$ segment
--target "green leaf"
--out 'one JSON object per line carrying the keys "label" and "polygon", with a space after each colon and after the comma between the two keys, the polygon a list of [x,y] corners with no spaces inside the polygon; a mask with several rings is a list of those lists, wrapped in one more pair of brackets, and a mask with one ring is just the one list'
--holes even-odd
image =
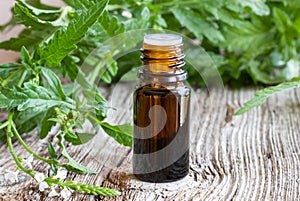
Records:
{"label": "green leaf", "polygon": [[255,93],[255,97],[252,99],[246,102],[243,107],[238,110],[235,114],[235,115],[239,115],[244,113],[255,107],[262,105],[266,100],[266,99],[272,95],[286,90],[300,87],[300,78],[296,78],[289,82],[285,82],[273,87],[266,88]]}
{"label": "green leaf", "polygon": [[285,76],[281,74],[275,76],[272,74],[266,72],[266,70],[258,68],[261,66],[263,66],[262,63],[259,62],[254,60],[250,60],[248,63],[249,68],[249,72],[252,77],[256,83],[257,80],[265,84],[277,84],[286,80],[287,80]]}
{"label": "green leaf", "polygon": [[38,129],[38,133],[40,138],[42,139],[46,137],[51,129],[56,123],[52,121],[49,121],[49,119],[55,116],[55,110],[52,108],[51,108],[46,112],[42,112],[41,119],[40,117],[38,123],[37,121]]}
{"label": "green leaf", "polygon": [[279,45],[279,50],[282,54],[285,61],[289,60],[298,55],[295,43],[295,38],[299,38],[297,31],[294,26],[288,14],[284,11],[275,7],[273,10],[273,19],[276,28],[279,32],[280,33],[279,42],[278,47]]}
{"label": "green leaf", "polygon": [[75,0],[63,0],[63,2],[64,2],[70,6],[76,9],[86,9],[84,5],[81,3],[79,2],[81,1]]}
{"label": "green leaf", "polygon": [[150,15],[150,11],[148,7],[143,7],[141,11],[140,8],[136,9],[135,12],[137,13],[135,17],[136,18],[132,18],[126,21],[125,24],[126,30],[128,30],[143,29],[148,28],[149,24]]}
{"label": "green leaf", "polygon": [[158,14],[160,15],[156,15],[154,19],[157,24],[162,27],[166,28],[167,26],[167,24],[165,20],[162,16],[163,15]]}
{"label": "green leaf", "polygon": [[282,33],[284,33],[287,29],[288,27],[292,27],[292,24],[291,19],[290,21],[288,14],[283,11],[277,8],[274,8],[273,11],[273,18],[275,25],[276,28]]}
{"label": "green leaf", "polygon": [[244,0],[240,1],[240,4],[244,7],[250,7],[252,11],[256,14],[260,16],[265,16],[270,14],[270,10],[268,6],[264,1],[260,0]]}
{"label": "green leaf", "polygon": [[40,28],[44,28],[48,26],[52,27],[53,25],[52,23],[45,21],[42,20],[37,17],[24,1],[18,0],[17,0],[14,7],[14,10],[16,14],[16,17],[19,19],[20,23],[21,23],[27,26]]}
{"label": "green leaf", "polygon": [[[113,37],[125,32],[125,27],[123,23],[120,23],[118,19],[108,14],[108,12],[104,12],[99,21],[92,26],[89,30],[86,36],[80,44],[93,44],[98,50],[103,51],[96,54],[95,62],[91,65],[96,66],[93,68],[98,69],[99,66],[101,71],[95,73],[102,76],[99,78],[106,83],[111,83],[112,79],[117,73],[118,69],[117,62],[113,58],[114,55],[120,53],[120,46],[116,44],[122,44],[119,40],[120,36],[116,41]],[[93,58],[93,56],[89,54],[89,59]],[[123,43],[123,48],[127,45]],[[99,57],[106,58],[104,59],[99,59]],[[111,50],[107,51],[108,47]],[[98,47],[103,47],[101,49]]]}
{"label": "green leaf", "polygon": [[58,66],[63,59],[71,52],[76,49],[76,44],[80,42],[80,41],[84,36],[88,30],[89,27],[93,25],[96,21],[102,14],[107,4],[108,0],[103,0],[96,3],[94,6],[90,7],[88,11],[84,12],[80,15],[79,19],[74,22],[69,23],[68,28],[62,28],[56,31],[51,39],[47,42],[40,45],[37,49],[35,57],[40,61],[44,61],[50,66]]}
{"label": "green leaf", "polygon": [[101,122],[101,124],[100,124],[103,129],[107,134],[115,139],[118,143],[131,147],[132,145],[133,128],[132,127],[130,124],[126,124],[115,126],[113,126],[105,122]]}
{"label": "green leaf", "polygon": [[23,71],[25,70],[23,66],[21,64],[17,63],[11,63],[9,64],[4,64],[0,65],[0,86],[11,87],[17,85],[17,84],[19,81]]}
{"label": "green leaf", "polygon": [[79,0],[81,1],[75,0],[63,0],[65,3],[69,5],[78,10],[84,10],[89,9],[87,8],[91,6],[94,5],[95,0]]}
{"label": "green leaf", "polygon": [[59,8],[45,4],[40,1],[42,0],[25,0],[26,2],[27,3],[32,6],[39,9],[47,10],[51,10],[51,11],[56,9],[60,9]]}
{"label": "green leaf", "polygon": [[297,31],[298,32],[298,36],[300,36],[300,14],[294,22],[294,27]]}
{"label": "green leaf", "polygon": [[29,108],[29,109],[19,112],[21,111],[16,111],[15,110],[13,119],[16,125],[17,131],[21,134],[30,132],[37,127],[38,131],[38,134],[41,139],[45,138],[51,129],[55,122],[48,121],[48,119],[56,115],[55,114],[53,107],[45,111],[43,110],[37,110],[34,108]]}
{"label": "green leaf", "polygon": [[203,36],[203,35],[210,40],[214,44],[220,41],[224,41],[224,38],[221,32],[215,27],[211,24],[205,21],[201,15],[188,8],[181,8],[175,7],[171,9],[171,10],[174,15],[181,25],[185,27],[189,30],[200,40],[202,40]]}
{"label": "green leaf", "polygon": [[235,12],[239,12],[241,13],[249,11],[248,12],[248,13],[251,12],[244,8],[249,8],[253,11],[252,12],[259,16],[265,16],[270,14],[270,10],[269,6],[265,3],[267,1],[263,0],[225,0],[226,7]]}
{"label": "green leaf", "polygon": [[41,123],[41,119],[42,119],[44,115],[44,111],[37,111],[31,108],[21,112],[20,111],[16,111],[15,110],[13,119],[14,121],[17,129],[20,134],[27,133],[28,133],[34,129]]}
{"label": "green leaf", "polygon": [[83,174],[88,173],[92,174],[96,174],[97,172],[86,167],[78,163],[67,153],[66,148],[64,144],[64,136],[65,135],[61,134],[57,136],[57,137],[59,141],[58,145],[60,146],[62,150],[62,154],[68,161],[68,163],[63,166],[69,170],[81,173]]}
{"label": "green leaf", "polygon": [[77,139],[78,138],[77,135],[68,129],[66,129],[65,132],[65,137],[68,137],[70,139]]}
{"label": "green leaf", "polygon": [[65,99],[66,101],[66,96],[62,88],[62,85],[60,80],[56,74],[51,70],[46,68],[41,68],[43,74],[46,78],[53,92],[64,101]]}
{"label": "green leaf", "polygon": [[24,46],[21,49],[20,56],[22,64],[29,70],[32,71],[36,70],[34,68],[34,66],[31,60],[32,60],[32,59],[27,50]]}
{"label": "green leaf", "polygon": [[96,134],[88,133],[79,133],[77,132],[73,134],[77,135],[76,136],[76,138],[69,137],[67,134],[65,137],[66,141],[70,142],[74,145],[80,145],[88,142],[93,138],[97,135]]}
{"label": "green leaf", "polygon": [[58,170],[57,166],[53,164],[50,164],[50,166],[52,170],[56,175],[58,171]]}
{"label": "green leaf", "polygon": [[240,18],[238,14],[228,10],[229,9],[224,8],[220,9],[216,8],[217,9],[207,9],[207,11],[213,14],[217,21],[218,19],[219,23],[221,21],[231,26],[237,26],[239,25],[241,21],[238,19]]}
{"label": "green leaf", "polygon": [[51,158],[56,159],[58,159],[58,156],[55,152],[55,150],[51,142],[49,140],[48,143],[48,152],[51,157]]}
{"label": "green leaf", "polygon": [[247,58],[254,58],[258,55],[261,54],[275,46],[274,42],[275,32],[267,26],[263,26],[255,25],[247,21],[243,21],[237,26],[229,26],[224,29],[224,34],[226,41],[223,46],[228,48],[230,52],[231,51],[244,51]]}
{"label": "green leaf", "polygon": [[102,121],[103,120],[106,118],[107,112],[108,107],[106,101],[102,95],[97,87],[93,87],[95,88],[91,88],[83,90],[82,92],[85,98],[85,102],[83,106],[78,109],[83,112],[91,112],[96,114],[98,120]]}
{"label": "green leaf", "polygon": [[111,75],[111,76],[115,76],[117,73],[118,69],[117,62],[115,61],[113,62],[112,62],[110,66],[107,70]]}
{"label": "green leaf", "polygon": [[113,61],[108,67],[103,69],[104,70],[105,70],[101,75],[100,79],[104,81],[104,82],[109,84],[110,83],[111,83],[113,77],[117,74],[118,70],[118,66],[116,61]]}
{"label": "green leaf", "polygon": [[68,77],[74,82],[77,77],[79,69],[78,65],[76,64],[81,60],[77,57],[73,56],[67,56],[62,62],[61,66],[62,70],[62,73],[64,77]]}
{"label": "green leaf", "polygon": [[73,11],[70,7],[66,6],[59,9],[59,8],[48,6],[44,4],[38,3],[34,3],[32,4],[27,1],[17,0],[18,4],[15,5],[15,12],[17,8],[18,13],[16,14],[16,18],[20,21],[27,26],[36,30],[38,30],[43,29],[43,30],[47,29],[51,30],[56,27],[65,26],[69,21],[70,17],[69,12]]}
{"label": "green leaf", "polygon": [[117,17],[108,15],[108,12],[104,12],[102,16],[100,18],[98,23],[97,24],[101,26],[101,30],[98,31],[102,31],[106,36],[105,36],[103,41],[109,39],[109,38],[124,32],[125,30],[124,24],[120,23]]}
{"label": "green leaf", "polygon": [[106,11],[105,11],[100,18],[97,23],[94,24],[88,31],[86,35],[80,44],[81,45],[89,44],[93,44],[94,48],[100,48],[103,43],[104,42],[119,34],[123,33],[125,31],[125,27],[124,24],[119,21],[117,17],[112,16]]}
{"label": "green leaf", "polygon": [[16,70],[17,69],[22,65],[18,63],[9,63],[7,64],[0,64],[0,71],[3,70],[3,71],[8,70]]}
{"label": "green leaf", "polygon": [[95,104],[93,103],[95,111],[97,118],[98,119],[101,121],[105,119],[107,116],[107,110],[108,108],[107,103],[105,99],[101,94],[99,90],[100,89],[93,90],[95,91],[94,101],[95,99]]}
{"label": "green leaf", "polygon": [[23,111],[31,108],[35,111],[45,111],[55,106],[60,107],[72,108],[74,107],[71,100],[68,100],[68,102],[59,100],[59,99],[56,95],[49,91],[45,88],[41,86],[37,86],[29,83],[25,83],[23,88],[17,87],[13,89],[4,88],[0,88],[1,93],[0,94],[0,108],[4,108],[9,109],[17,108],[18,111]]}

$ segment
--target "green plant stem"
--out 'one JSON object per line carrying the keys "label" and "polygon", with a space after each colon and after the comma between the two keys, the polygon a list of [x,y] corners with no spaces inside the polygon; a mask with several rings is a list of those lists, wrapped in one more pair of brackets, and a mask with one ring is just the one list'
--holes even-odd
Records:
{"label": "green plant stem", "polygon": [[7,135],[10,135],[8,136],[13,137],[12,128],[11,130],[12,125],[11,124],[13,116],[13,113],[9,112],[8,117],[7,123],[8,121],[7,130]]}
{"label": "green plant stem", "polygon": [[11,138],[8,134],[7,137],[7,144],[9,148],[11,154],[18,167],[19,168],[26,173],[32,177],[34,177],[34,173],[31,171],[27,169],[23,166],[22,165],[20,161],[14,151],[12,143]]}
{"label": "green plant stem", "polygon": [[102,187],[89,184],[85,184],[77,183],[73,181],[69,181],[63,182],[59,179],[55,179],[54,177],[49,177],[43,180],[49,184],[55,184],[60,186],[64,188],[65,187],[67,187],[73,190],[77,191],[81,193],[87,193],[96,195],[111,196],[117,196],[121,194],[119,191],[107,188],[104,188]]}
{"label": "green plant stem", "polygon": [[[13,118],[9,119],[11,118],[8,119],[9,125],[12,128],[13,134],[18,140],[20,143],[25,149],[27,151],[31,154],[36,158],[49,164],[51,164],[62,167],[65,166],[54,160],[49,159],[42,157],[34,152],[34,151],[31,150],[23,140],[17,130],[12,119]],[[12,113],[8,114],[11,115],[12,115]]]}
{"label": "green plant stem", "polygon": [[[18,167],[19,168],[26,173],[32,177],[34,177],[34,175],[33,171],[26,169],[21,163],[15,152],[13,147],[11,138],[13,137],[13,133],[11,129],[12,128],[12,124],[9,123],[7,126],[7,145],[9,148],[11,154]],[[12,113],[10,113],[8,117],[8,122],[11,122],[12,120]]]}
{"label": "green plant stem", "polygon": [[[70,181],[64,182],[59,179],[55,179],[54,177],[48,177],[43,181],[47,182],[50,187],[54,184],[56,184],[62,187],[67,187],[73,190],[75,190],[81,193],[87,193],[96,195],[111,196],[116,196],[120,195],[120,192],[112,189],[107,188],[103,188],[99,186],[93,186],[95,185],[77,183],[73,181]],[[3,124],[1,127],[5,127],[4,125],[8,126],[7,127],[7,145],[9,148],[11,154],[19,169],[30,175],[33,179],[35,175],[33,170],[30,170],[26,168],[22,165],[20,160],[16,154],[13,147],[12,140],[12,136],[16,136],[19,141],[28,152],[32,154],[36,157],[44,161],[45,158],[41,157],[33,152],[25,143],[19,135],[14,125],[13,118],[13,114],[11,111],[8,116],[8,121]],[[47,163],[48,159],[46,159]],[[49,161],[52,162],[54,161]]]}
{"label": "green plant stem", "polygon": [[99,120],[95,117],[89,113],[87,113],[86,117],[89,117],[95,121],[100,125],[102,124],[102,121]]}
{"label": "green plant stem", "polygon": [[9,122],[7,121],[1,125],[0,126],[0,130],[8,126]]}
{"label": "green plant stem", "polygon": [[[43,181],[47,182],[50,187],[54,184],[56,184],[62,187],[67,187],[73,190],[75,190],[82,193],[86,193],[98,195],[111,196],[116,196],[121,194],[117,191],[112,189],[104,188],[97,186],[87,184],[83,184],[77,183],[73,181],[62,182],[60,179],[56,179],[53,177],[48,177]],[[44,158],[40,157],[40,156],[35,154],[24,142],[19,135],[16,129],[15,128],[13,120],[13,114],[11,111],[9,114],[7,123],[5,123],[7,127],[7,145],[9,148],[11,154],[19,169],[30,175],[33,179],[35,175],[33,170],[30,170],[26,168],[22,165],[20,160],[16,154],[13,147],[12,141],[12,137],[15,136],[17,137],[19,141],[28,152],[32,154],[36,157],[44,161]]]}

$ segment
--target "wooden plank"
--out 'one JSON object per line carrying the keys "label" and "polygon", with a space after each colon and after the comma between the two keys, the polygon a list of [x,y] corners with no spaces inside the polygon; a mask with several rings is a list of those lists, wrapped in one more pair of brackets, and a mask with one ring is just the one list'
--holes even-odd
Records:
{"label": "wooden plank", "polygon": [[238,107],[247,100],[254,96],[254,89],[231,90],[225,89],[225,91],[219,90],[211,91],[210,97],[204,90],[194,95],[192,100],[191,129],[192,138],[191,147],[191,166],[189,175],[184,179],[174,183],[158,184],[147,183],[139,181],[130,175],[131,169],[131,153],[118,169],[111,172],[108,179],[104,182],[104,186],[121,190],[123,196],[115,198],[102,198],[106,200],[231,200],[300,200],[300,129],[299,122],[300,114],[299,89],[281,93],[271,98],[261,107],[253,110],[242,116],[233,117],[233,123],[228,122],[230,112],[225,111],[231,108],[228,104],[234,107]]}
{"label": "wooden plank", "polygon": [[[81,175],[69,174],[68,178],[117,189],[123,193],[121,197],[102,197],[74,194],[71,200],[205,200],[299,200],[300,190],[300,129],[299,125],[300,111],[300,93],[299,89],[284,92],[269,99],[263,106],[250,111],[244,115],[231,117],[232,109],[240,106],[254,95],[255,89],[248,88],[240,90],[213,90],[209,95],[204,89],[193,92],[191,108],[191,166],[189,175],[182,180],[176,182],[160,184],[147,183],[136,180],[131,173],[132,154],[130,149],[118,144],[103,132],[99,133],[98,137],[85,145],[76,147],[70,147],[70,153],[75,159],[100,172],[96,175]],[[133,89],[133,84],[122,84],[109,89],[110,96],[109,100],[113,100],[112,106],[118,109],[110,111],[109,122],[117,124],[132,121],[131,93]],[[0,200],[5,197],[11,200],[19,198],[25,198],[37,200],[56,200],[47,198],[47,193],[40,193],[36,190],[37,186],[30,178],[16,185],[0,186]],[[4,144],[0,148],[1,155],[0,166],[11,169],[15,168],[6,148]],[[36,138],[29,137],[25,140],[37,151],[46,155],[45,144]],[[44,165],[38,163],[33,166],[40,171],[49,169]],[[18,154],[23,155],[22,149],[15,143]]]}

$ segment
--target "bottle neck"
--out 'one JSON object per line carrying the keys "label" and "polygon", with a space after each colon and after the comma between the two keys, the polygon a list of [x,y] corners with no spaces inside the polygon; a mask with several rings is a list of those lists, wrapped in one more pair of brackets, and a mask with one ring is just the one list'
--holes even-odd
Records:
{"label": "bottle neck", "polygon": [[179,82],[187,79],[187,75],[186,71],[182,69],[185,64],[184,59],[185,55],[183,52],[183,44],[174,45],[170,46],[164,46],[152,45],[144,43],[141,52],[144,54],[140,57],[143,62],[143,68],[139,72],[139,78],[145,82],[158,83],[166,83]]}

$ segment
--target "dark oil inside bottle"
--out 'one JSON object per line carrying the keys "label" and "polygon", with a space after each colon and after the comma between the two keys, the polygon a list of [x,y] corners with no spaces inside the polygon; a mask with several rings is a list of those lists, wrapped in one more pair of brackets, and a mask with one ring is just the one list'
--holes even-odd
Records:
{"label": "dark oil inside bottle", "polygon": [[[173,90],[168,89],[162,86],[155,86],[147,85],[136,89],[134,96],[134,110],[135,136],[139,135],[144,136],[152,136],[146,139],[134,138],[134,145],[133,166],[135,176],[143,181],[154,182],[167,182],[179,180],[188,174],[189,166],[189,89],[183,86],[179,89]],[[157,110],[150,114],[149,112],[152,106],[157,106],[161,107],[161,110]],[[160,125],[163,125],[158,130],[154,128]],[[151,115],[155,118],[150,119]]]}
{"label": "dark oil inside bottle", "polygon": [[133,172],[135,176],[141,180],[149,182],[167,182],[179,180],[188,174],[189,166],[189,104],[190,90],[185,83],[187,77],[187,73],[183,68],[185,64],[184,59],[182,37],[172,34],[149,34],[144,37],[144,42],[141,51],[144,54],[140,57],[143,62],[143,67],[139,72],[140,83],[134,94],[134,133],[133,156]]}

